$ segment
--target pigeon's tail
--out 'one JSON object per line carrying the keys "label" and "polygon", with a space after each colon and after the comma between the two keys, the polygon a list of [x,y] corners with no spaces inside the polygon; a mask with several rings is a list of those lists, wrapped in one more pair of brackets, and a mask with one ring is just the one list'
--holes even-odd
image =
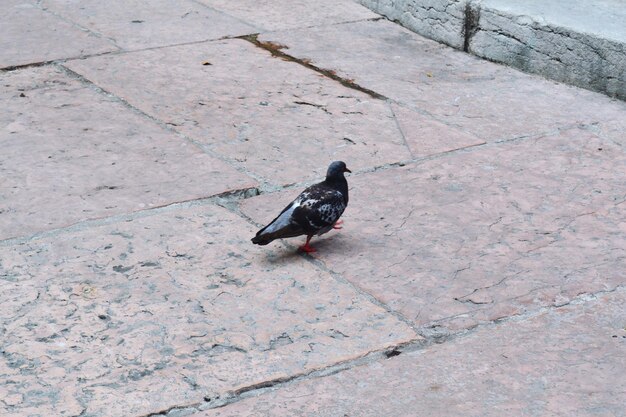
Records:
{"label": "pigeon's tail", "polygon": [[280,227],[280,222],[276,222],[277,219],[262,229],[251,239],[252,243],[260,245],[266,245],[277,239],[293,237],[302,235],[304,233],[300,227],[294,224],[287,224],[286,226]]}
{"label": "pigeon's tail", "polygon": [[252,243],[260,245],[266,245],[275,240],[278,239],[297,236],[302,233],[293,233],[292,231],[283,229],[274,232],[270,232],[265,229],[263,229],[257,233],[254,238],[251,239]]}
{"label": "pigeon's tail", "polygon": [[258,234],[250,240],[253,242],[251,243],[261,245],[266,245],[270,243],[270,242],[274,240],[273,238],[266,236],[268,235],[262,235]]}

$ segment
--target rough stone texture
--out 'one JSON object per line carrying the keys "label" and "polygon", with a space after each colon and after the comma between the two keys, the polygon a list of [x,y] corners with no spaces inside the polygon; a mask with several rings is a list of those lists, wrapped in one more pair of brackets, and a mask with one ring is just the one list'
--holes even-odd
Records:
{"label": "rough stone texture", "polygon": [[[421,326],[442,326],[454,331],[492,320],[567,302],[582,293],[610,290],[625,282],[626,258],[626,196],[625,191],[626,154],[621,146],[577,128],[552,136],[482,148],[401,168],[350,177],[350,203],[344,216],[346,222],[343,230],[312,242],[318,251],[315,255],[327,266]],[[261,224],[266,221],[295,194],[291,191],[280,195],[260,196],[241,202],[243,211]]]}
{"label": "rough stone texture", "polygon": [[190,0],[152,0],[148,1],[128,0],[109,0],[105,2],[98,0],[81,0],[79,8],[74,0],[42,0],[43,6],[72,20],[83,26],[112,40],[123,49],[137,49],[216,39],[228,36],[237,36],[257,32],[257,29],[232,17],[216,11]]}
{"label": "rough stone texture", "polygon": [[292,28],[332,24],[365,19],[370,19],[379,17],[378,15],[350,0],[317,0],[313,2],[308,0],[198,0],[206,5],[252,24],[263,31],[288,29]]}
{"label": "rough stone texture", "polygon": [[258,252],[248,241],[254,230],[245,220],[219,207],[206,205],[79,231],[0,248],[0,387],[4,403],[3,416],[43,416],[60,415],[137,416],[202,402],[242,388],[315,370],[402,342],[419,339],[409,327],[356,293],[348,284],[342,284],[297,255],[280,249]]}
{"label": "rough stone texture", "polygon": [[626,380],[623,375],[626,365],[626,325],[623,312],[626,294],[623,290],[593,300],[583,305],[570,306],[546,312],[523,322],[510,322],[481,330],[450,342],[347,371],[321,379],[310,380],[288,386],[221,408],[198,413],[193,417],[264,416],[402,416],[425,415],[450,416],[625,416]]}
{"label": "rough stone texture", "polygon": [[0,232],[0,239],[28,235],[36,232],[65,226],[83,220],[109,216],[255,186],[256,182],[216,159],[205,154],[194,145],[141,116],[52,67],[40,67],[0,74],[0,99],[4,105],[0,116]]}
{"label": "rough stone texture", "polygon": [[388,21],[368,21],[341,25],[264,34],[259,39],[288,46],[284,51],[295,57],[309,60],[317,66],[335,71],[342,76],[405,105],[430,114],[444,123],[457,126],[487,141],[493,141],[546,132],[565,126],[610,122],[626,118],[626,104],[583,90],[555,83],[496,64],[489,63],[423,38]]}
{"label": "rough stone texture", "polygon": [[59,59],[75,57],[91,54],[114,51],[118,49],[109,41],[88,33],[84,32],[63,20],[38,8],[33,2],[25,0],[3,0],[0,16],[0,68],[43,62]]}
{"label": "rough stone texture", "polygon": [[464,48],[465,36],[465,19],[468,0],[356,0],[357,2],[419,34],[454,47],[460,49]]}
{"label": "rough stone texture", "polygon": [[244,40],[231,40],[152,50],[130,54],[96,57],[90,59],[68,62],[67,66],[149,114],[166,122],[212,151],[224,156],[248,171],[274,184],[284,184],[323,176],[330,160],[349,160],[352,168],[356,170],[409,159],[411,155],[404,143],[388,103],[342,85],[298,64],[272,57],[270,53]]}
{"label": "rough stone texture", "polygon": [[626,20],[626,8],[622,0],[583,0],[546,2],[541,0],[529,0],[521,2],[513,2],[506,0],[485,0],[480,3],[480,16],[469,43],[469,52],[493,61],[500,62],[553,79],[597,91],[626,100],[626,30],[623,25]]}

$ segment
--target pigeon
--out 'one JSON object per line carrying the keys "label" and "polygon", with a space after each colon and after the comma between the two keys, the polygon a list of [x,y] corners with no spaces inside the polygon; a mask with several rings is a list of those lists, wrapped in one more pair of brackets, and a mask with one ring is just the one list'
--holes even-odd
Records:
{"label": "pigeon", "polygon": [[253,244],[266,245],[276,239],[306,235],[306,243],[298,248],[307,253],[317,251],[308,244],[314,235],[321,235],[328,232],[332,229],[341,229],[341,216],[348,204],[348,185],[344,173],[351,172],[343,161],[335,161],[329,165],[325,180],[307,188],[293,201],[271,222],[259,231],[252,240]]}

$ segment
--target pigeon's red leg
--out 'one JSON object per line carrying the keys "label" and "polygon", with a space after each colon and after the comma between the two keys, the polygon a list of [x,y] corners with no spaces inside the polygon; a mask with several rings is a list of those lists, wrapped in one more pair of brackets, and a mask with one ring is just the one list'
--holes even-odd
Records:
{"label": "pigeon's red leg", "polygon": [[338,229],[336,230],[342,229],[343,220],[339,219],[341,220],[337,220],[333,226],[333,229]]}
{"label": "pigeon's red leg", "polygon": [[306,243],[302,246],[299,247],[299,250],[308,253],[316,252],[316,249],[310,246],[309,243],[312,237],[312,235],[308,235],[310,236],[307,236]]}

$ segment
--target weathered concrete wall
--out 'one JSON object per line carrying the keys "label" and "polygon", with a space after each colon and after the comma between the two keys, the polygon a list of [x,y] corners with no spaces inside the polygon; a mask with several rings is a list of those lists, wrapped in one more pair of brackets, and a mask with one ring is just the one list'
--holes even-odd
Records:
{"label": "weathered concrete wall", "polygon": [[[468,52],[490,60],[507,64],[528,72],[540,74],[549,78],[607,94],[626,100],[626,43],[619,33],[609,33],[611,23],[617,15],[606,16],[594,7],[597,2],[585,0],[590,10],[585,10],[577,6],[580,2],[568,0],[568,4],[562,4],[559,10],[553,7],[549,9],[535,1],[524,2],[523,7],[513,2],[501,0],[484,0],[480,5],[478,25],[468,42]],[[626,21],[626,13],[623,18],[622,23]],[[622,7],[626,9],[626,3],[622,3]],[[626,35],[626,25],[622,31]]]}
{"label": "weathered concrete wall", "polygon": [[358,2],[422,35],[489,60],[502,63],[552,79],[603,93],[626,101],[626,9],[622,0],[558,0],[547,2],[540,0],[526,0],[522,2],[507,0],[358,0]]}

